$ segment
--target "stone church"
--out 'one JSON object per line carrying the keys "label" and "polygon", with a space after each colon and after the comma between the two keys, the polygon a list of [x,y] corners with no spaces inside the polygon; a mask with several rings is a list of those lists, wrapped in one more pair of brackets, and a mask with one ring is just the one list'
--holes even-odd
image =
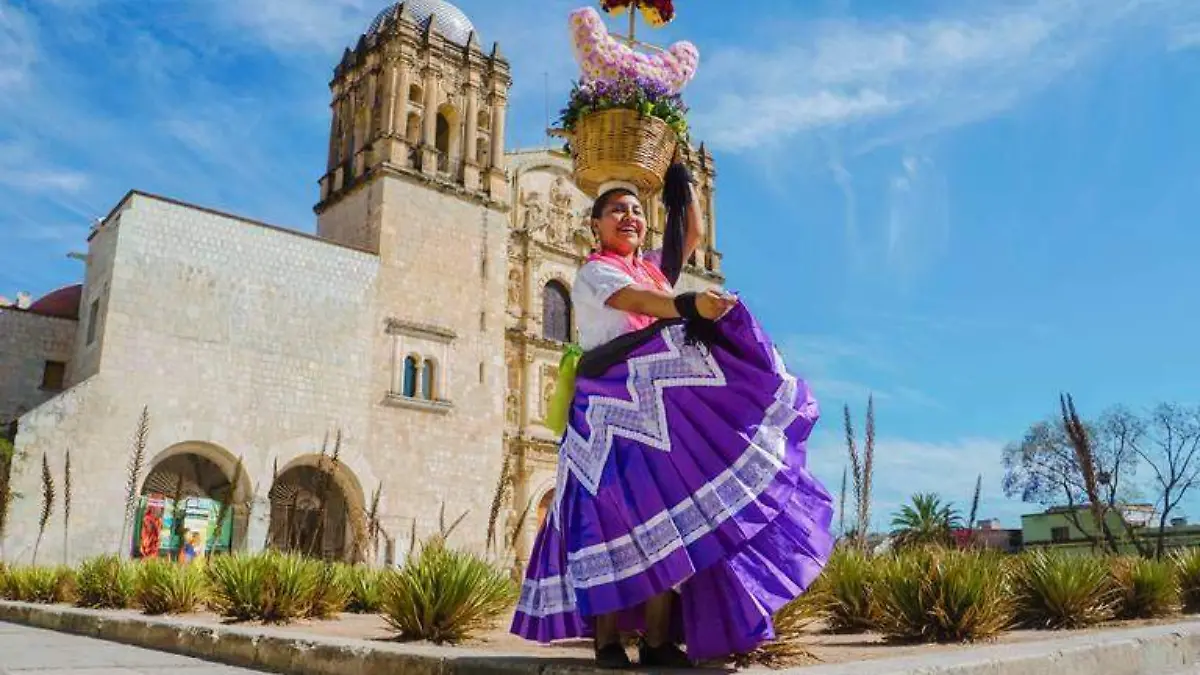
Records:
{"label": "stone church", "polygon": [[[314,235],[132,190],[89,232],[83,280],[44,296],[0,307],[0,424],[8,423],[17,452],[2,552],[10,562],[28,562],[38,532],[43,457],[58,485],[58,500],[41,542],[39,560],[57,561],[131,549],[125,511],[131,456],[141,447],[144,459],[135,490],[213,499],[230,505],[233,549],[251,551],[292,545],[279,529],[283,511],[301,511],[318,532],[315,554],[397,564],[417,540],[457,520],[451,541],[464,548],[499,551],[519,565],[553,496],[557,439],[542,425],[563,346],[575,331],[569,291],[575,271],[592,246],[586,215],[590,202],[570,181],[571,159],[558,150],[506,151],[504,139],[511,68],[496,45],[485,51],[468,17],[443,0],[409,0],[384,9],[333,69],[328,163],[321,177]],[[680,285],[692,289],[723,283],[715,242],[713,160],[702,148],[685,152],[701,190],[707,232]],[[72,467],[70,542],[64,553],[61,494],[67,451]],[[661,238],[662,208],[650,200],[651,238]],[[364,513],[380,535],[363,544]]]}

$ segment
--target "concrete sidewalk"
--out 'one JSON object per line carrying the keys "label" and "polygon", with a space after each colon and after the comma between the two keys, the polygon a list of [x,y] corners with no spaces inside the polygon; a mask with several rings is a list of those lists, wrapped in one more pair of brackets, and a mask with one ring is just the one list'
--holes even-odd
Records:
{"label": "concrete sidewalk", "polygon": [[[93,637],[241,667],[298,675],[542,675],[611,673],[593,668],[590,661],[539,658],[524,654],[390,642],[331,638],[257,626],[216,626],[174,618],[0,601],[0,621]],[[1114,630],[1075,636],[1047,633],[1047,640],[1014,644],[1000,644],[926,655],[797,668],[782,671],[747,670],[743,673],[810,675],[1169,675],[1196,671],[1200,663],[1200,621],[1193,620],[1170,625]]]}

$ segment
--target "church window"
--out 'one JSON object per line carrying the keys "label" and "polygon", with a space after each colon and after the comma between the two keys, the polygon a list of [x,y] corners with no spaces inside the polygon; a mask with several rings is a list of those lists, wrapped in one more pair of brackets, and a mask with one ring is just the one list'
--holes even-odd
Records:
{"label": "church window", "polygon": [[97,335],[100,305],[100,300],[96,299],[91,304],[88,316],[88,320],[86,332],[86,344],[90,345],[94,343]]}
{"label": "church window", "polygon": [[416,357],[411,355],[405,358],[404,365],[402,395],[411,398],[416,396],[418,363]]}
{"label": "church window", "polygon": [[66,363],[57,361],[46,361],[44,365],[43,376],[41,386],[42,390],[50,392],[58,392],[64,389],[65,381]]}
{"label": "church window", "polygon": [[422,103],[422,90],[420,86],[415,84],[409,87],[409,101],[419,104]]}
{"label": "church window", "polygon": [[408,143],[415,146],[420,142],[421,121],[421,116],[416,112],[410,112],[407,117],[405,133],[405,137]]}
{"label": "church window", "polygon": [[435,400],[436,364],[432,359],[426,359],[423,364],[421,376],[421,398],[428,400]]}
{"label": "church window", "polygon": [[543,338],[560,342],[569,342],[571,338],[572,309],[569,293],[564,285],[555,279],[546,284],[543,290]]}

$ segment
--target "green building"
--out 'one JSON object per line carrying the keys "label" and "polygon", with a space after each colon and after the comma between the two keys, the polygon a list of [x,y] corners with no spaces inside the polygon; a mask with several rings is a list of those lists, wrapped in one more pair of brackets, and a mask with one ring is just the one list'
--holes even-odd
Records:
{"label": "green building", "polygon": [[[1052,548],[1090,553],[1094,535],[1104,536],[1097,526],[1088,505],[1050,507],[1046,512],[1022,515],[1022,538],[1024,548]],[[1135,554],[1137,550],[1127,532],[1153,546],[1157,535],[1158,515],[1152,504],[1124,504],[1108,511],[1106,518],[1108,528],[1118,539],[1122,553]],[[1165,533],[1165,547],[1170,548],[1200,546],[1200,526],[1188,524],[1186,518],[1173,518]]]}

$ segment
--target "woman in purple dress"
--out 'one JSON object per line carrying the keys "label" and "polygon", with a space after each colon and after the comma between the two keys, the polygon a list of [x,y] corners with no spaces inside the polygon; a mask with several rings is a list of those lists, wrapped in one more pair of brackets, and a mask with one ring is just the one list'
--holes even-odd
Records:
{"label": "woman in purple dress", "polygon": [[830,494],[807,470],[805,442],[818,418],[818,406],[806,384],[788,373],[778,351],[739,299],[721,292],[677,293],[672,287],[700,239],[700,212],[686,169],[677,164],[669,170],[663,194],[669,213],[662,252],[642,254],[647,223],[633,185],[605,185],[592,208],[592,225],[600,248],[580,269],[572,292],[582,353],[561,444],[554,507],[537,535],[512,628],[514,634],[543,643],[575,637],[594,637],[598,665],[621,669],[631,664],[620,639],[621,631],[640,632],[639,658],[641,666],[672,667],[749,652],[773,637],[772,615],[808,588],[825,564],[832,547]]}

